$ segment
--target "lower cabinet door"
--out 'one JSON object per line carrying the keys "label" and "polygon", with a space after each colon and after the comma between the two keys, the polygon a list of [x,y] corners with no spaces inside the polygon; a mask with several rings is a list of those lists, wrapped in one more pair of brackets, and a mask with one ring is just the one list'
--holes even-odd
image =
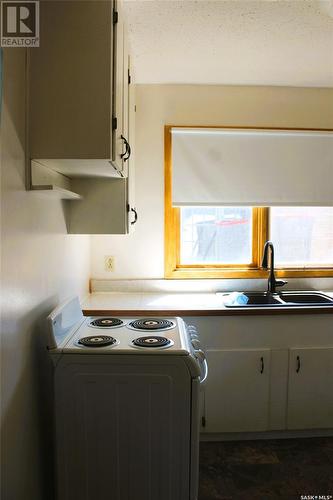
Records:
{"label": "lower cabinet door", "polygon": [[333,428],[333,348],[294,348],[289,350],[289,373],[288,404],[287,423],[288,429],[303,429],[326,428]]}
{"label": "lower cabinet door", "polygon": [[268,349],[260,350],[207,350],[207,356],[209,371],[205,392],[205,432],[220,433],[224,432],[263,431],[268,429],[269,411],[270,358],[272,352]]}

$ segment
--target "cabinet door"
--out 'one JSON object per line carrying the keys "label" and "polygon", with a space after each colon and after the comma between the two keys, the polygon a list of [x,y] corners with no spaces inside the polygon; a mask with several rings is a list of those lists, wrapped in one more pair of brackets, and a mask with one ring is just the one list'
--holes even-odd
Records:
{"label": "cabinet door", "polygon": [[123,171],[123,154],[125,151],[125,143],[123,139],[123,110],[124,88],[124,21],[120,1],[118,0],[114,2],[114,23],[113,46],[113,121],[112,144],[112,160],[117,169],[121,172]]}
{"label": "cabinet door", "polygon": [[[80,162],[69,160],[104,160],[109,171],[113,170],[107,162],[111,157],[110,140],[112,132],[111,127],[112,96],[111,65],[113,57],[112,44],[112,17],[113,1],[104,1],[51,1],[41,2],[40,37],[43,41],[39,47],[27,51],[27,77],[29,105],[27,116],[30,147],[29,156],[43,164],[48,160],[47,164],[50,168],[67,176],[82,174]],[[94,176],[99,163],[92,162],[89,175]]]}
{"label": "cabinet door", "polygon": [[268,429],[269,405],[270,355],[270,349],[260,350],[208,350],[207,355],[209,372],[205,392],[205,432],[231,432],[254,431],[263,431]]}
{"label": "cabinet door", "polygon": [[287,425],[289,429],[333,428],[333,392],[332,388],[333,372],[333,348],[292,348],[289,354],[289,379],[288,402]]}
{"label": "cabinet door", "polygon": [[77,178],[73,179],[72,183],[74,191],[80,194],[83,198],[76,203],[67,202],[66,213],[68,218],[67,227],[68,233],[73,234],[127,234],[127,179],[88,178]]}
{"label": "cabinet door", "polygon": [[[122,99],[123,97],[122,106],[122,134],[125,139],[129,142],[129,60],[128,39],[126,25],[124,25],[123,50],[123,84]],[[123,172],[125,173],[128,163],[128,157],[130,154],[128,151],[127,153],[123,158]]]}
{"label": "cabinet door", "polygon": [[[138,217],[137,210],[135,204],[135,87],[133,84],[129,83],[128,88],[128,139],[131,149],[131,153],[127,163],[127,185],[128,207],[128,232],[130,233],[134,231],[136,222]],[[128,59],[129,76],[131,72],[130,57]],[[127,80],[130,82],[130,79]]]}

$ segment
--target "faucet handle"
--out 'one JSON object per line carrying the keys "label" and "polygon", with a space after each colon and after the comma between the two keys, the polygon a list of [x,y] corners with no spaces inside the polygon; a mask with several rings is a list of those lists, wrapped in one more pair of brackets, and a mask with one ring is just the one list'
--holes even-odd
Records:
{"label": "faucet handle", "polygon": [[281,287],[289,283],[287,282],[289,281],[283,280],[279,280],[279,279],[275,281],[275,286],[277,287]]}

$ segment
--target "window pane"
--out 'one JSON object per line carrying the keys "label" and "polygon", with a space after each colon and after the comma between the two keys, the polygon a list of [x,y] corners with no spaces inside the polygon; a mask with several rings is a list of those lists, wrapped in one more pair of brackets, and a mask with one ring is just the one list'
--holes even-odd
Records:
{"label": "window pane", "polygon": [[329,207],[275,207],[270,209],[271,219],[270,229],[271,239],[274,244],[276,255],[276,264],[280,267],[328,267],[333,265],[333,208]]}
{"label": "window pane", "polygon": [[251,207],[183,207],[181,210],[181,237],[180,264],[204,264],[208,263],[223,264],[250,264],[252,261],[252,211]]}

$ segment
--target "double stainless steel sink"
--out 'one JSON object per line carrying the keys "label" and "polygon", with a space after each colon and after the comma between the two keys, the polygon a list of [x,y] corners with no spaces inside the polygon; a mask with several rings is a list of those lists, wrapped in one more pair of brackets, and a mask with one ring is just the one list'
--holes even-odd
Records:
{"label": "double stainless steel sink", "polygon": [[268,283],[266,292],[235,292],[228,294],[218,294],[224,296],[223,302],[225,307],[244,308],[251,308],[272,307],[276,308],[291,307],[312,307],[319,306],[324,307],[329,306],[333,306],[333,297],[328,296],[321,292],[311,291],[295,291],[277,292],[277,288],[286,285],[287,281],[276,279],[274,269],[274,246],[272,241],[266,241],[263,252],[262,268],[269,270]]}
{"label": "double stainless steel sink", "polygon": [[239,292],[232,293],[224,298],[224,305],[227,307],[248,308],[255,307],[276,307],[325,306],[333,306],[333,298],[326,295],[320,292],[296,291],[292,291],[288,292],[281,292],[272,294],[268,292]]}

